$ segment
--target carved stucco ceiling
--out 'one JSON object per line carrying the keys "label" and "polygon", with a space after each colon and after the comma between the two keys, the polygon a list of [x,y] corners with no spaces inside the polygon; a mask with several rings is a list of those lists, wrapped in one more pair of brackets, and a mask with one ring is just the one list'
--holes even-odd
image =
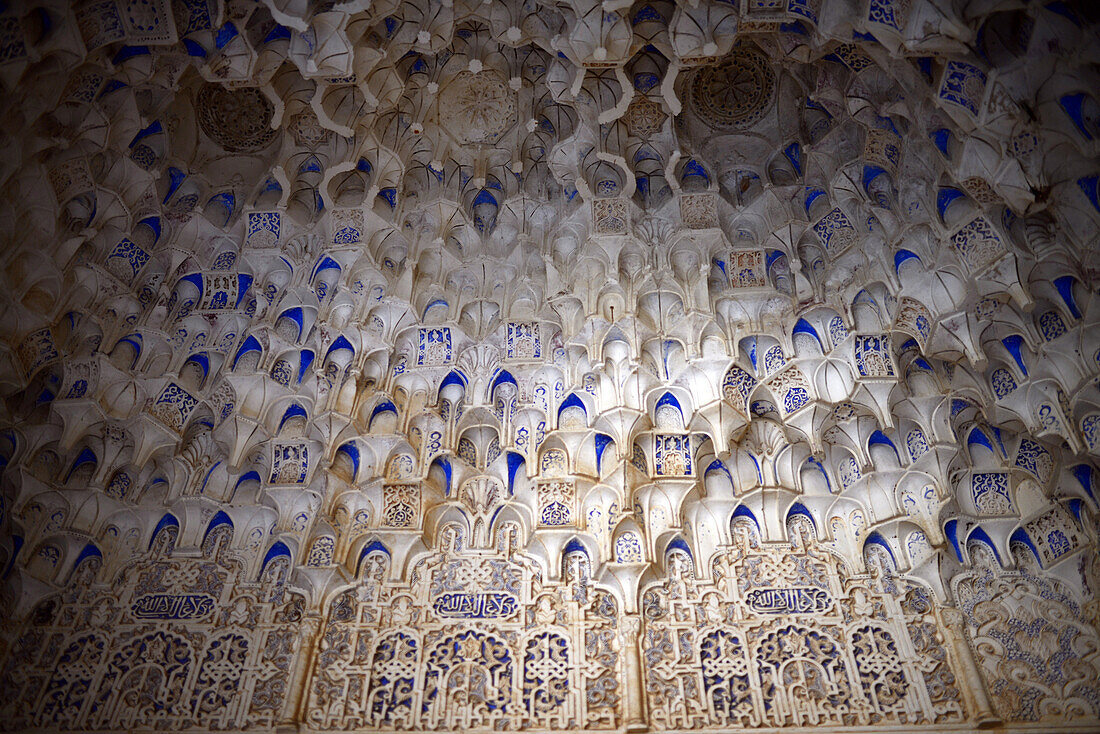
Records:
{"label": "carved stucco ceiling", "polygon": [[242,0],[27,2],[0,8],[0,114],[1,360],[4,608],[20,619],[65,587],[79,559],[99,552],[105,579],[143,552],[200,551],[216,512],[231,518],[233,545],[255,579],[277,549],[289,583],[314,611],[357,575],[375,541],[400,565],[444,543],[445,523],[466,517],[464,541],[488,552],[502,506],[521,546],[560,579],[560,558],[570,540],[589,544],[592,576],[626,608],[638,603],[643,573],[666,573],[674,539],[702,560],[732,545],[731,525],[752,517],[758,542],[787,542],[792,521],[856,569],[905,573],[948,602],[955,577],[976,565],[1038,569],[1078,587],[1095,550],[1095,465],[1100,453],[1100,346],[1095,294],[1100,270],[1096,10],[1088,3],[969,3],[831,0],[467,2]]}

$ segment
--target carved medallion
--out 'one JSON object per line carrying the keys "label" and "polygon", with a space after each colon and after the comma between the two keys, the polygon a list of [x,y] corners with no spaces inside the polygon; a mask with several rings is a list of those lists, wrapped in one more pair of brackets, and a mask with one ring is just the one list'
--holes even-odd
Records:
{"label": "carved medallion", "polygon": [[269,144],[278,132],[269,126],[273,116],[273,105],[258,88],[243,88],[231,90],[216,84],[207,84],[198,93],[196,100],[197,116],[203,131],[228,152],[250,152],[258,150]]}
{"label": "carved medallion", "polygon": [[711,128],[722,130],[737,130],[746,128],[761,119],[774,102],[776,81],[774,72],[763,53],[749,48],[739,48],[719,64],[698,69],[692,81],[690,100],[693,110]]}
{"label": "carved medallion", "polygon": [[516,120],[516,106],[515,95],[500,76],[491,71],[484,70],[477,73],[463,71],[441,92],[439,103],[440,121],[446,130],[462,144],[494,143]]}

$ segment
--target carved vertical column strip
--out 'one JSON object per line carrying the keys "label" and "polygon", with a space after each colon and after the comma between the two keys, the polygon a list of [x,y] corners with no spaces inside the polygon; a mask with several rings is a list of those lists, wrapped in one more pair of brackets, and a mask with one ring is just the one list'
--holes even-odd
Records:
{"label": "carved vertical column strip", "polygon": [[321,615],[311,615],[302,620],[302,630],[299,636],[298,654],[288,682],[288,690],[287,699],[284,704],[284,715],[279,727],[290,726],[303,726],[308,720],[309,686],[312,680],[316,660],[319,655],[323,628]]}
{"label": "carved vertical column strip", "polygon": [[987,724],[1000,721],[1000,717],[995,711],[986,689],[986,683],[977,664],[966,633],[965,624],[965,616],[960,610],[949,607],[939,607],[941,628],[958,662],[958,672],[964,679],[965,684],[960,688],[966,698],[974,723]]}
{"label": "carved vertical column strip", "polygon": [[625,728],[627,732],[647,731],[649,727],[647,714],[639,635],[641,628],[640,616],[628,614],[621,618],[626,689],[625,696],[624,716]]}

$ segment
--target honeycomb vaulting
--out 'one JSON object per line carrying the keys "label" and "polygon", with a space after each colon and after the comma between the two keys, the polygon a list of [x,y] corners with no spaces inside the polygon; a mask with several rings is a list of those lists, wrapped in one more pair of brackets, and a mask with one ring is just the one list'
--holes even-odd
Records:
{"label": "honeycomb vaulting", "polygon": [[20,731],[626,731],[855,729],[1085,731],[1100,730],[1100,295],[1100,9],[1090,0],[329,0],[8,0],[0,9],[0,730]]}

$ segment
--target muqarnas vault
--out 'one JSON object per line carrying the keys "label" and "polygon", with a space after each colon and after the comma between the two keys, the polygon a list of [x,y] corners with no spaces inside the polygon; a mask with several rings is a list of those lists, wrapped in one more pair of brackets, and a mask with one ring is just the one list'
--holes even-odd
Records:
{"label": "muqarnas vault", "polygon": [[0,728],[16,731],[633,731],[731,730],[1096,731],[1100,724],[1100,504],[1099,13],[1093,3],[893,0],[352,0],[317,3],[300,0],[11,0],[0,8],[0,572]]}

